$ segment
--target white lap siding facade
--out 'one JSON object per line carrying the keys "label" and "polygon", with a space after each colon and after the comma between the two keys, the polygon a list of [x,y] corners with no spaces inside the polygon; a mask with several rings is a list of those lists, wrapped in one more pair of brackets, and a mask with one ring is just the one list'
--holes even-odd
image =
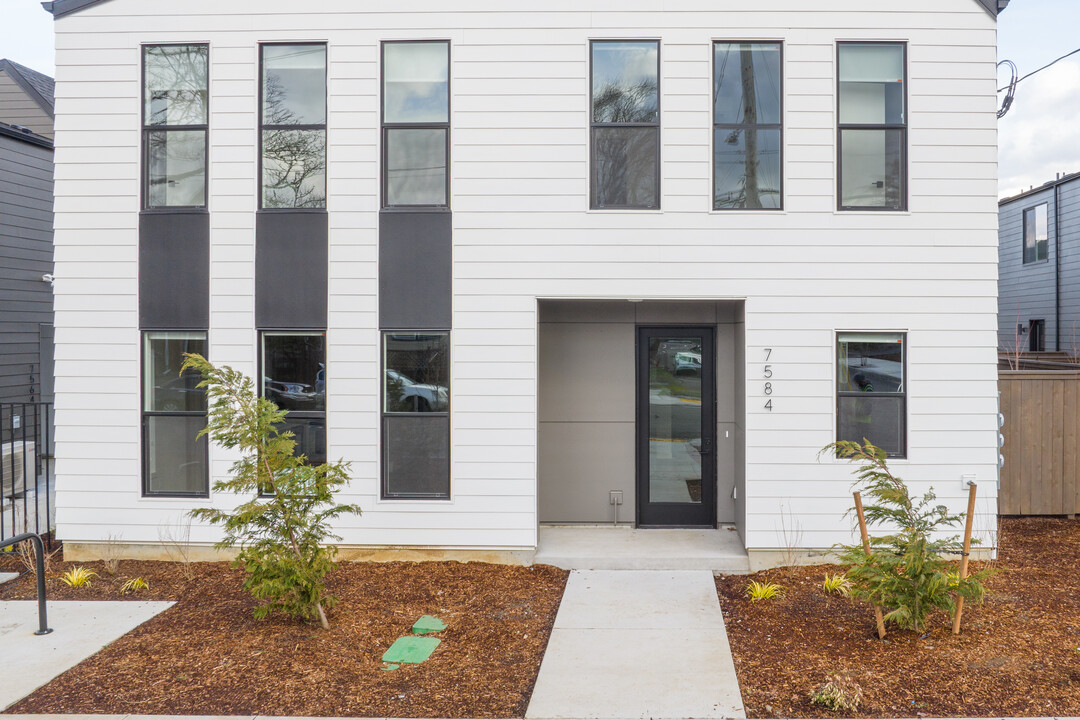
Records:
{"label": "white lap siding facade", "polygon": [[[548,2],[541,9],[484,0],[406,3],[323,0],[314,3],[108,0],[56,19],[56,452],[58,536],[86,548],[112,537],[150,547],[192,507],[234,505],[238,498],[213,492],[208,499],[144,497],[141,483],[139,269],[141,48],[145,44],[209,44],[209,358],[254,376],[259,372],[255,306],[255,230],[259,196],[259,43],[322,42],[327,43],[327,201],[329,250],[325,377],[328,456],[351,462],[352,481],[340,500],[361,504],[365,514],[338,522],[343,545],[532,553],[539,535],[539,308],[547,299],[737,302],[731,464],[738,488],[736,525],[749,552],[763,556],[792,542],[782,530],[797,527],[799,547],[821,549],[852,539],[850,466],[817,452],[837,437],[837,332],[905,332],[907,456],[891,465],[919,493],[930,486],[956,511],[966,504],[965,478],[979,483],[977,536],[991,546],[996,504],[996,21],[977,0],[827,0]],[[449,500],[381,498],[379,274],[380,170],[380,46],[387,40],[447,39],[450,44],[450,208],[452,212],[452,299]],[[725,40],[780,40],[783,50],[783,210],[723,211],[712,208],[712,43]],[[660,207],[656,210],[590,210],[590,39],[658,39],[660,46]],[[906,43],[906,210],[837,210],[837,42],[862,40]],[[234,455],[209,448],[210,482],[227,475]],[[194,523],[189,540],[211,544],[219,529]],[[772,375],[770,397],[764,394],[766,350]]]}

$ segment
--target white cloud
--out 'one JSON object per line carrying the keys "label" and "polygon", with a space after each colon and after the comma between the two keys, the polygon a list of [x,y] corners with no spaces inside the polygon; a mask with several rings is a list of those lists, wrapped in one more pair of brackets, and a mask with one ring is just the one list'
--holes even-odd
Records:
{"label": "white cloud", "polygon": [[999,195],[1009,196],[1054,179],[1056,173],[1080,172],[1080,123],[1076,120],[1080,115],[1080,60],[1074,56],[1047,69],[1018,84],[1014,105],[999,123]]}

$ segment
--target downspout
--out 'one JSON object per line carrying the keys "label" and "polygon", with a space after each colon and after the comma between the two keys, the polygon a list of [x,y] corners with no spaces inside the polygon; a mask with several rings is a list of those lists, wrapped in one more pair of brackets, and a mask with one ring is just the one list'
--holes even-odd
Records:
{"label": "downspout", "polygon": [[1060,283],[1061,262],[1060,253],[1060,191],[1061,181],[1055,183],[1054,190],[1055,235],[1055,350],[1061,352],[1061,330],[1060,326],[1061,310]]}

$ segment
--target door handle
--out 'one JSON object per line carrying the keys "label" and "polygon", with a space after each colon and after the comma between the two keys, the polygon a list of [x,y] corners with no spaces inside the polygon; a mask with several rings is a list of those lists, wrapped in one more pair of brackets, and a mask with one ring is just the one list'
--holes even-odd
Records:
{"label": "door handle", "polygon": [[702,443],[701,450],[701,454],[710,454],[712,451],[712,443],[711,439],[704,439]]}

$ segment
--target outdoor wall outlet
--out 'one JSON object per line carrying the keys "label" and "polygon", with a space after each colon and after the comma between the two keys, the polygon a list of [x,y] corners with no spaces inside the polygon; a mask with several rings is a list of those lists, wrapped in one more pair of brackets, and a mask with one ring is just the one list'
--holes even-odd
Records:
{"label": "outdoor wall outlet", "polygon": [[623,491],[609,491],[609,505],[623,505]]}
{"label": "outdoor wall outlet", "polygon": [[963,474],[961,477],[963,490],[968,490],[969,486],[976,483],[976,474]]}

